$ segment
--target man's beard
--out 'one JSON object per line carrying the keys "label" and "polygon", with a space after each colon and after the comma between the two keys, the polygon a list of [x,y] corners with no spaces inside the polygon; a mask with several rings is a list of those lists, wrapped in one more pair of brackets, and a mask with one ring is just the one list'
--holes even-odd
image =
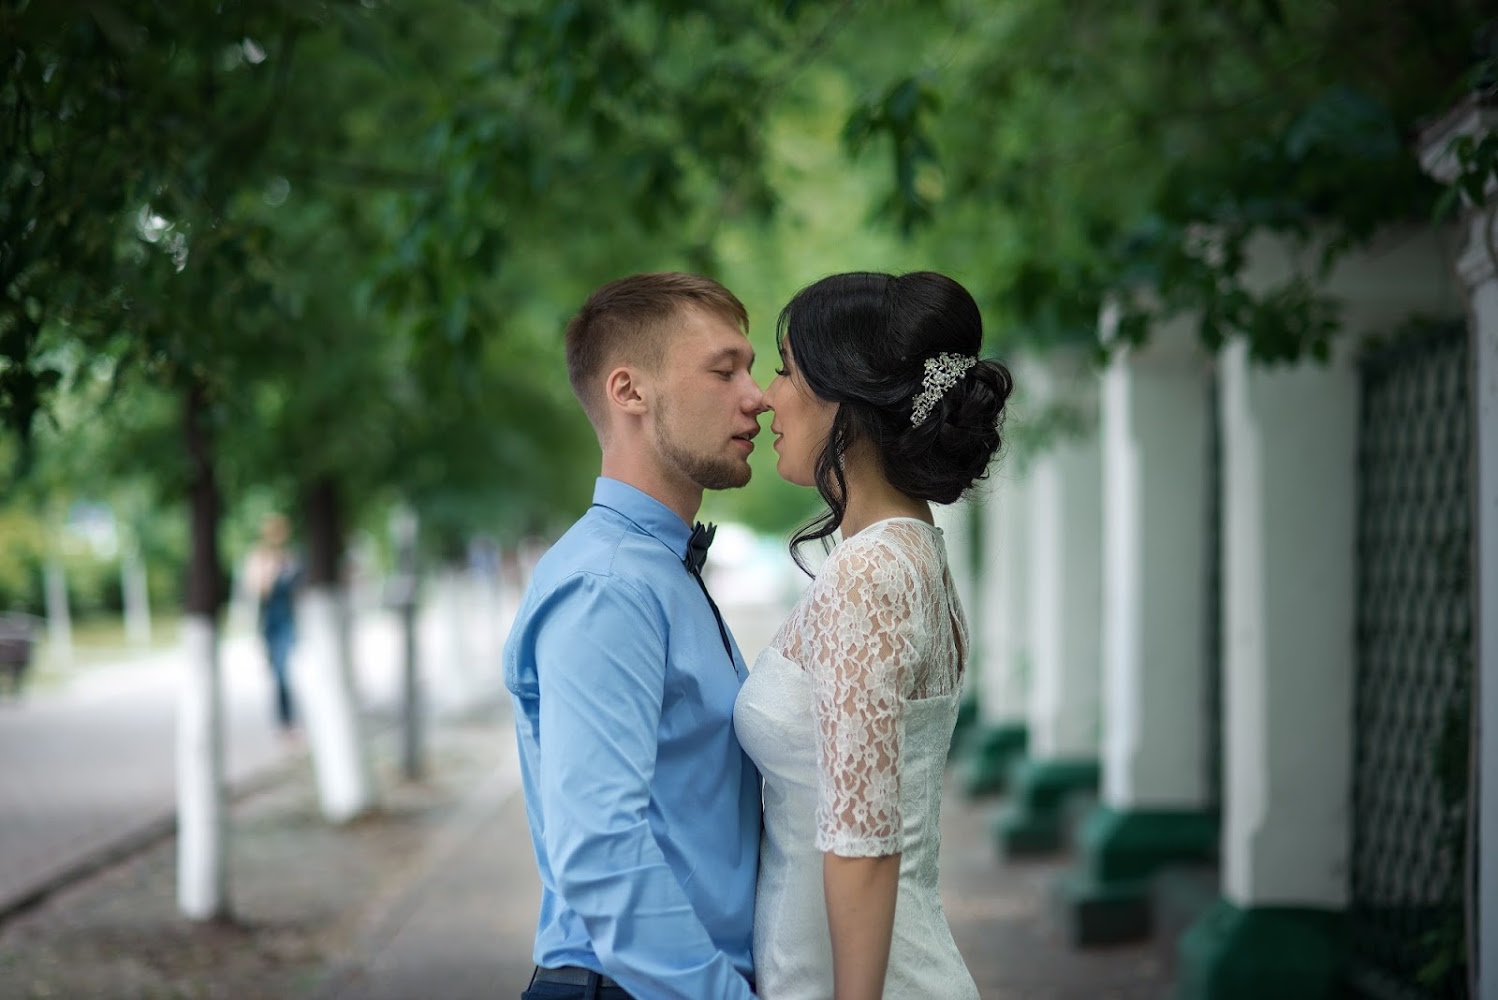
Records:
{"label": "man's beard", "polygon": [[668,413],[662,412],[656,427],[656,444],[662,456],[692,481],[706,490],[722,490],[743,487],[750,481],[751,470],[747,462],[721,456],[694,454],[681,447],[665,430],[670,424]]}

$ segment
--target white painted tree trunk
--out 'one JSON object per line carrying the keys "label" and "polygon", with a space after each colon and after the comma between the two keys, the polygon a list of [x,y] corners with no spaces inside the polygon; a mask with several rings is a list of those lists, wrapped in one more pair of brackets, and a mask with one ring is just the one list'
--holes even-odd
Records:
{"label": "white painted tree trunk", "polygon": [[177,735],[178,906],[187,919],[201,921],[228,917],[229,909],[225,827],[226,817],[224,786],[224,736],[217,626],[211,617],[192,615],[182,623],[185,673],[182,679]]}
{"label": "white painted tree trunk", "polygon": [[293,650],[291,666],[298,711],[306,730],[312,755],[322,813],[327,820],[335,824],[347,822],[375,808],[377,800],[373,771],[365,747],[351,657],[351,621],[346,593],[336,587],[310,586],[298,602],[298,647]]}
{"label": "white painted tree trunk", "polygon": [[121,580],[126,636],[131,645],[139,647],[150,645],[152,626],[149,603],[147,569],[138,544],[132,539],[123,547],[121,562]]}
{"label": "white painted tree trunk", "polygon": [[439,573],[432,588],[432,601],[428,614],[433,653],[426,664],[433,707],[441,716],[462,717],[476,709],[483,693],[477,676],[476,645],[472,632],[473,609],[470,600],[470,582],[468,574],[460,568],[447,567]]}
{"label": "white painted tree trunk", "polygon": [[54,555],[47,559],[44,568],[44,598],[49,652],[52,663],[61,666],[71,665],[73,658],[73,645],[66,573],[61,561]]}

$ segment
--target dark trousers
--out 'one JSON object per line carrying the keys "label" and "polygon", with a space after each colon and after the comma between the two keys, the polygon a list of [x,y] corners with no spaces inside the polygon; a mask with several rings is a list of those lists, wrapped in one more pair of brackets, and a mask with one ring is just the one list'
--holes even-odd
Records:
{"label": "dark trousers", "polygon": [[289,623],[272,625],[265,628],[263,634],[267,657],[272,674],[275,688],[275,713],[280,727],[288,728],[295,724],[295,715],[292,698],[289,674],[289,659],[295,636],[294,627]]}
{"label": "dark trousers", "polygon": [[588,985],[577,985],[547,982],[533,982],[521,996],[521,1000],[632,1000],[631,995],[618,986],[601,986],[598,977],[591,977]]}

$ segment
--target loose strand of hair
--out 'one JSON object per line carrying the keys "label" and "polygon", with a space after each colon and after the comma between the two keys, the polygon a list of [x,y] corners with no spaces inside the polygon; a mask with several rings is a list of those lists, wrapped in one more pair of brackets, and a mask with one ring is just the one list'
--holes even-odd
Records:
{"label": "loose strand of hair", "polygon": [[814,484],[828,509],[797,531],[790,543],[790,551],[795,564],[810,577],[815,575],[802,558],[800,548],[807,543],[820,540],[827,546],[827,540],[840,528],[846,512],[847,485],[841,462],[850,434],[846,413],[840,412],[835,418],[825,446],[817,459],[814,469]]}

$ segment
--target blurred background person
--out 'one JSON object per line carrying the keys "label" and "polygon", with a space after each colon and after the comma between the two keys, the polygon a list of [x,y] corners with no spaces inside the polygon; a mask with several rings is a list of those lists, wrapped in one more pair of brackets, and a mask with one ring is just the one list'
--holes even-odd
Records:
{"label": "blurred background person", "polygon": [[301,564],[289,547],[290,523],[283,514],[271,514],[262,521],[259,541],[249,554],[246,569],[246,584],[257,605],[257,628],[263,640],[275,687],[275,718],[282,731],[290,732],[296,728],[296,717],[289,677],[289,658],[295,639],[295,594],[301,578]]}

